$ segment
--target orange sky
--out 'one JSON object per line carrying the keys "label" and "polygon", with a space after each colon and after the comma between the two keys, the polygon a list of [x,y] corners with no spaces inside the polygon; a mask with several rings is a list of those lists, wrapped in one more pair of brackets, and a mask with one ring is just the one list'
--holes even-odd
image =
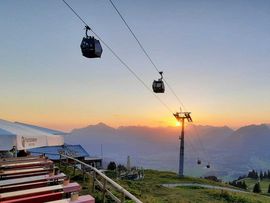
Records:
{"label": "orange sky", "polygon": [[[0,1],[1,44],[0,49],[0,118],[8,120],[24,122],[67,131],[100,122],[116,127],[122,125],[173,126],[175,122],[172,112],[179,111],[180,104],[166,85],[164,93],[157,96],[171,108],[171,113],[116,59],[104,45],[101,59],[87,59],[81,55],[80,43],[84,34],[84,26],[61,1],[28,1],[24,4],[19,1]],[[251,124],[270,123],[270,61],[269,24],[270,14],[269,9],[270,1],[236,1],[232,3],[225,1],[174,1],[169,4],[165,1],[121,1],[121,10],[136,33],[158,68],[163,71],[164,77],[177,95],[192,113],[195,124],[222,126],[226,125],[233,128]],[[104,1],[69,1],[98,33],[132,69],[144,82],[151,91],[152,81],[158,79],[159,75],[125,27],[113,9]],[[40,46],[42,32],[42,46]]]}
{"label": "orange sky", "polygon": [[[19,116],[17,115],[10,115],[2,118],[7,120],[23,122],[36,125],[65,131],[69,131],[75,128],[79,128],[84,127],[91,124],[96,124],[100,122],[103,122],[110,126],[114,127],[134,125],[158,127],[176,126],[176,121],[174,117],[166,116],[159,118],[145,117],[143,118],[135,116],[133,117],[123,117],[119,115],[110,116],[106,117],[95,118],[87,118],[77,117],[77,118],[73,115],[70,116],[66,114],[65,116],[49,115],[30,115],[28,116],[24,114]],[[260,120],[260,118],[254,119],[252,121],[247,117],[240,120],[232,119],[228,122],[225,117],[221,118],[208,117],[206,118],[193,116],[194,124],[201,125],[205,125],[222,126],[226,125],[230,127],[235,129],[245,125],[253,124],[270,123],[267,119],[264,121]]]}

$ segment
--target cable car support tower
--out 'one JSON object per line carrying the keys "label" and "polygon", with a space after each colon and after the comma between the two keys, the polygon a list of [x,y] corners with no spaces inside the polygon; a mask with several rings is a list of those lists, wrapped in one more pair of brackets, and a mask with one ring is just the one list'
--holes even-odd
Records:
{"label": "cable car support tower", "polygon": [[178,173],[179,177],[183,177],[184,175],[184,138],[185,122],[185,118],[188,122],[192,122],[192,120],[191,115],[190,117],[191,112],[184,112],[180,111],[173,114],[179,123],[181,123],[181,136],[179,136],[180,144],[179,162],[179,166]]}

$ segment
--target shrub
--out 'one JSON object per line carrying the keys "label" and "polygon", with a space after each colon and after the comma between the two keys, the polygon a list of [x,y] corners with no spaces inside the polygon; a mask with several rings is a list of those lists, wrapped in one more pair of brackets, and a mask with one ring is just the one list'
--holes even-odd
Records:
{"label": "shrub", "polygon": [[110,162],[107,167],[108,170],[115,170],[116,168],[116,163],[114,162]]}

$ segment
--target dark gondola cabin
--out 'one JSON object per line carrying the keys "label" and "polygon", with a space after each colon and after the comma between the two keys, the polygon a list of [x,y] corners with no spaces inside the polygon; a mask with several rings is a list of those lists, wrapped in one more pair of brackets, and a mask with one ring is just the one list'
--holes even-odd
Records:
{"label": "dark gondola cabin", "polygon": [[201,164],[201,160],[197,160],[197,164],[200,165]]}
{"label": "dark gondola cabin", "polygon": [[207,166],[206,164],[206,168],[210,168],[210,167],[209,163]]}
{"label": "dark gondola cabin", "polygon": [[157,80],[154,80],[152,86],[153,91],[156,93],[164,93],[165,91],[165,86],[163,80],[162,80],[163,78],[162,73],[164,72],[159,72],[161,76],[161,78]]}
{"label": "dark gondola cabin", "polygon": [[88,36],[87,31],[91,29],[87,26],[86,27],[86,37],[83,38],[80,47],[81,47],[82,55],[88,58],[100,58],[103,50],[102,49],[100,42],[92,36]]}

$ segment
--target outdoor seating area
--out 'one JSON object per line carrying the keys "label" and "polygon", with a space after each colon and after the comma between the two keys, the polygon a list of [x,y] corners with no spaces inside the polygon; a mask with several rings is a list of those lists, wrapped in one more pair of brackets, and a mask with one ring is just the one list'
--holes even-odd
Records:
{"label": "outdoor seating area", "polygon": [[45,202],[58,203],[64,203],[68,202],[77,203],[94,203],[95,199],[89,195],[78,196],[82,186],[75,182],[70,182],[68,177],[63,173],[55,166],[53,161],[42,155],[43,156],[32,156],[8,158],[4,158],[0,159],[0,203],[41,203]]}

